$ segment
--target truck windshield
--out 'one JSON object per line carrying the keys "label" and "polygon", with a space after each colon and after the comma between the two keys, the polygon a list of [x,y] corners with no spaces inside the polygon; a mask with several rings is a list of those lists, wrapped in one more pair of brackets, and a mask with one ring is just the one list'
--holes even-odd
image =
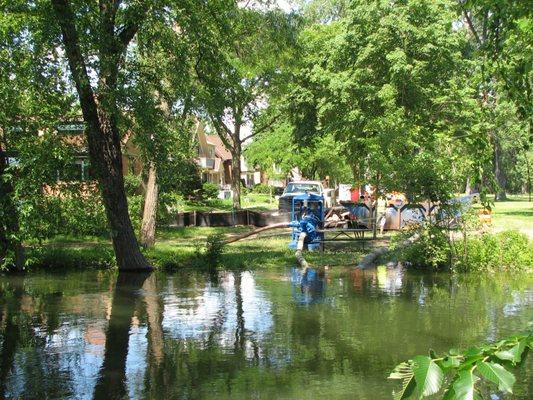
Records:
{"label": "truck windshield", "polygon": [[289,183],[285,191],[285,193],[299,193],[308,192],[313,193],[320,194],[320,186],[316,184],[304,183]]}

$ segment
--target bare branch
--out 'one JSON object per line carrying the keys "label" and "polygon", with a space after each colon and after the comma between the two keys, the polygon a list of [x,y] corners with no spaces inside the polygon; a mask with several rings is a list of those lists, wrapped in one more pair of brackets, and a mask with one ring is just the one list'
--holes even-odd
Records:
{"label": "bare branch", "polygon": [[268,124],[264,125],[258,129],[254,129],[253,133],[240,140],[240,143],[244,143],[246,140],[250,139],[263,132],[271,128],[277,121],[281,116],[280,114],[279,114],[274,117],[271,120]]}
{"label": "bare branch", "polygon": [[232,138],[232,132],[222,120],[221,117],[217,116],[208,115],[218,135],[222,141],[225,146],[233,153],[235,147],[233,143],[230,143],[230,138]]}
{"label": "bare branch", "polygon": [[463,10],[463,14],[467,22],[469,29],[473,35],[478,45],[480,46],[483,44],[482,43],[478,34],[474,27],[474,26],[469,13],[467,10]]}

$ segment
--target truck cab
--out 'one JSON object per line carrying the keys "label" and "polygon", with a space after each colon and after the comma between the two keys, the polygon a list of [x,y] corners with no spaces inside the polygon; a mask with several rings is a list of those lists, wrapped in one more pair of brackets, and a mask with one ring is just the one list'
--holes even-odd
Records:
{"label": "truck cab", "polygon": [[318,195],[324,197],[324,189],[322,183],[318,181],[293,181],[288,184],[283,193],[279,198],[278,209],[282,212],[291,212],[292,200],[295,196],[306,194],[306,193]]}

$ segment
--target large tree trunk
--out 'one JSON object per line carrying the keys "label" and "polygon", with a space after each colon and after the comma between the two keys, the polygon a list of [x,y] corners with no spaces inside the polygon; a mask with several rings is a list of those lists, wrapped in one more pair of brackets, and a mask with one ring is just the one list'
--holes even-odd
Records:
{"label": "large tree trunk", "polygon": [[498,186],[496,190],[495,201],[499,201],[506,200],[506,186],[507,186],[505,173],[502,169],[502,153],[501,146],[497,138],[494,138],[494,157],[493,162],[495,179]]}
{"label": "large tree trunk", "polygon": [[13,201],[13,187],[11,181],[2,179],[8,164],[8,160],[0,140],[0,266],[6,263],[8,257],[12,251],[13,260],[8,264],[12,264],[17,270],[23,270],[25,258],[23,246],[19,237],[20,229],[19,227],[18,212]]}
{"label": "large tree trunk", "polygon": [[140,250],[129,215],[122,171],[121,153],[118,130],[113,128],[111,124],[106,124],[104,118],[100,118],[103,127],[95,126],[92,120],[93,129],[89,128],[87,132],[89,144],[89,153],[97,174],[109,224],[111,229],[113,246],[119,270],[147,270],[151,268]]}
{"label": "large tree trunk", "polygon": [[158,190],[156,168],[154,164],[150,162],[145,198],[141,231],[141,236],[140,241],[142,246],[147,248],[149,247],[153,247],[155,243],[156,219],[158,196]]}
{"label": "large tree trunk", "polygon": [[119,270],[150,270],[151,268],[141,252],[129,217],[122,170],[120,139],[117,123],[117,112],[115,95],[119,68],[125,49],[135,30],[122,30],[123,37],[115,37],[113,7],[108,3],[102,2],[101,13],[100,62],[98,102],[95,97],[87,71],[86,64],[80,49],[78,34],[75,25],[75,16],[67,0],[51,0],[59,24],[61,28],[63,41],[71,73],[75,82],[86,127],[90,159],[98,180],[112,236],[113,245]]}
{"label": "large tree trunk", "polygon": [[241,154],[241,144],[238,140],[234,145],[232,153],[232,178],[233,204],[233,208],[237,209],[241,209],[241,160],[240,162]]}

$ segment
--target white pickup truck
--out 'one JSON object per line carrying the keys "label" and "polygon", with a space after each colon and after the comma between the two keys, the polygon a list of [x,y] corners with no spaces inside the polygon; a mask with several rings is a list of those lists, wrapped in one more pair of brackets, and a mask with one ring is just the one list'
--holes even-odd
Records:
{"label": "white pickup truck", "polygon": [[279,198],[278,209],[282,212],[286,212],[291,211],[292,202],[292,198],[297,195],[308,193],[318,194],[316,195],[324,196],[324,189],[322,183],[318,181],[295,181],[289,183],[285,189],[283,193]]}

